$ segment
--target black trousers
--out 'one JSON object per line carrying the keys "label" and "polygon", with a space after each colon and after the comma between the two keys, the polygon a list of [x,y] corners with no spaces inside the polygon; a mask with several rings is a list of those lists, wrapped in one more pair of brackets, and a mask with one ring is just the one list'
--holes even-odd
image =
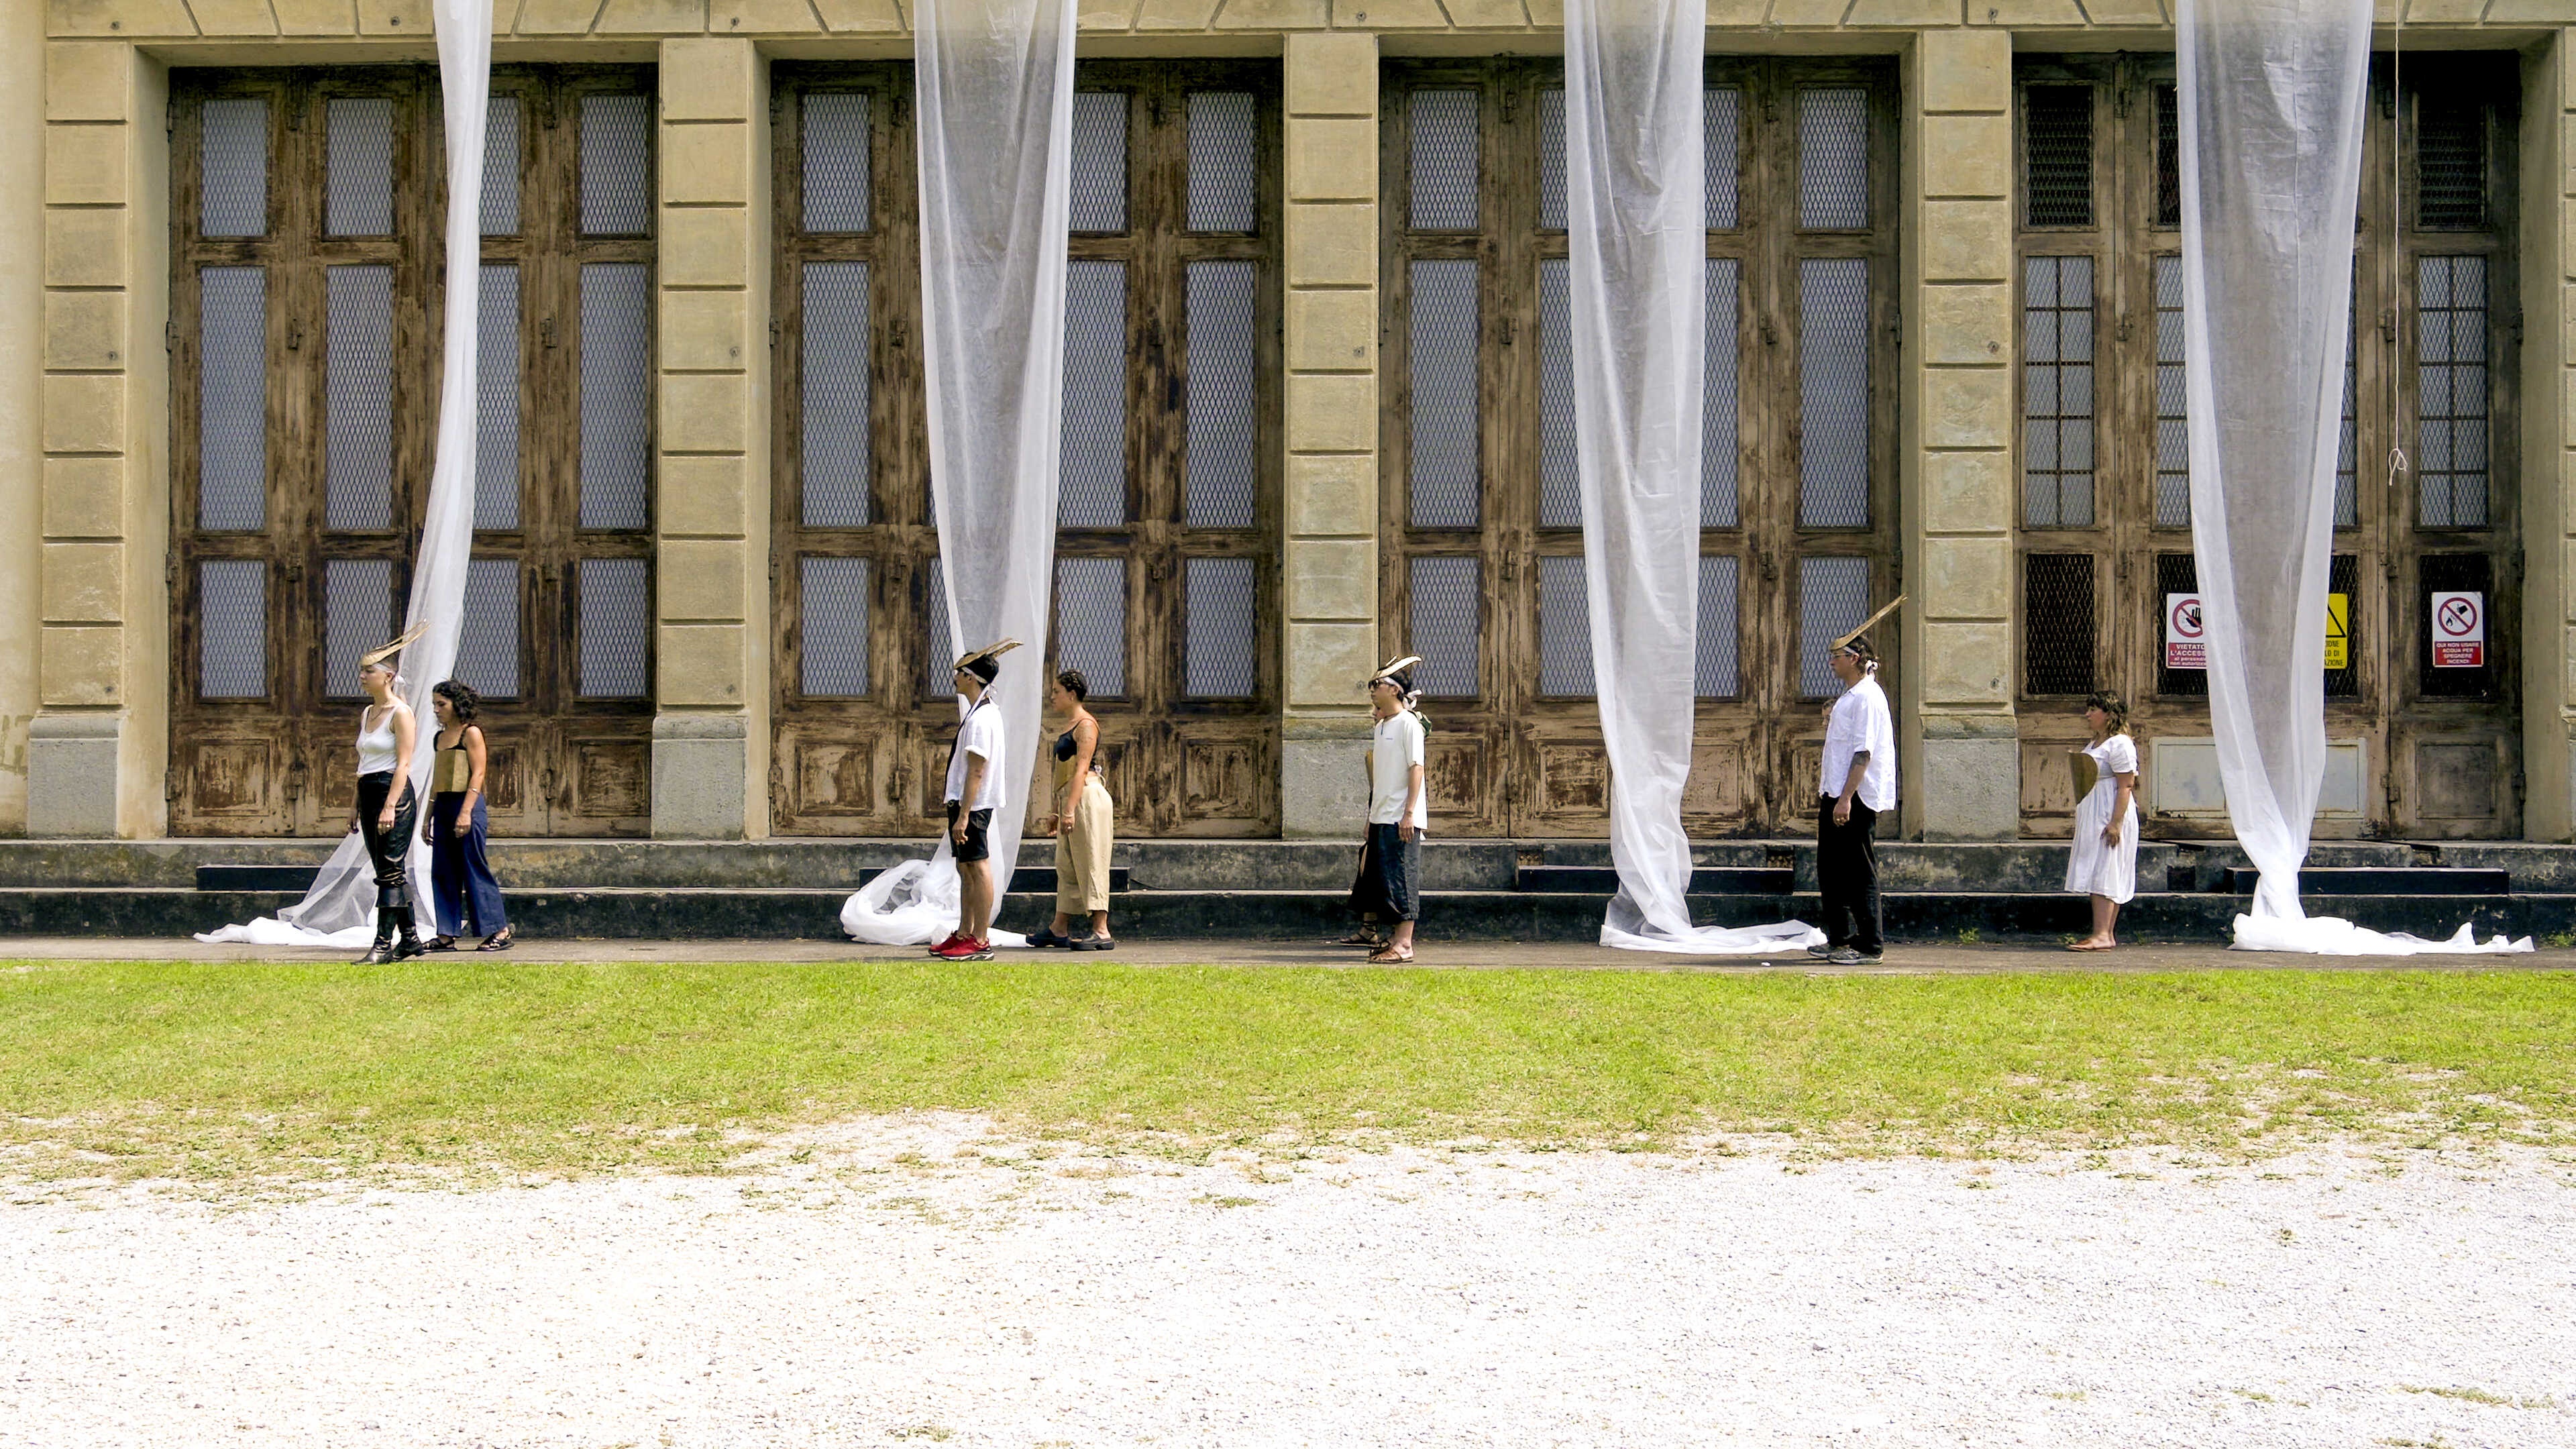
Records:
{"label": "black trousers", "polygon": [[1398,824],[1368,824],[1360,865],[1350,899],[1352,910],[1381,921],[1414,921],[1419,919],[1421,831],[1410,841],[1402,839]]}
{"label": "black trousers", "polygon": [[1820,795],[1817,868],[1824,931],[1829,947],[1849,946],[1867,956],[1883,951],[1882,905],[1877,879],[1874,832],[1877,813],[1854,797],[1847,825],[1834,822],[1835,799]]}
{"label": "black trousers", "polygon": [[380,772],[359,776],[356,805],[361,831],[374,870],[378,908],[397,908],[410,906],[406,875],[406,853],[417,829],[416,798],[407,779],[403,781],[391,826],[380,830],[377,821],[395,781],[392,772]]}

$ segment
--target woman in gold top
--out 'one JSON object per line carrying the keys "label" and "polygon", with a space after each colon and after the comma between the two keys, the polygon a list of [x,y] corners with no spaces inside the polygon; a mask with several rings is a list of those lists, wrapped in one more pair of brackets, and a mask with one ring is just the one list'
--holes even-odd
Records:
{"label": "woman in gold top", "polygon": [[433,687],[433,703],[437,720],[431,806],[422,824],[423,838],[432,847],[432,890],[438,935],[426,944],[427,951],[454,951],[458,935],[469,933],[485,937],[476,950],[490,952],[509,950],[512,940],[499,887],[486,858],[488,819],[484,801],[488,752],[482,728],[473,722],[479,711],[479,695],[463,682],[451,678]]}
{"label": "woman in gold top", "polygon": [[[1080,671],[1067,669],[1057,675],[1049,703],[1066,717],[1067,729],[1055,740],[1052,802],[1057,810],[1041,819],[1040,831],[1056,837],[1057,909],[1050,927],[1028,937],[1032,946],[1063,945],[1075,950],[1114,950],[1108,915],[1111,846],[1114,826],[1114,805],[1100,773],[1098,720],[1086,709],[1087,681]],[[1075,914],[1088,914],[1089,935],[1077,938],[1068,935]]]}

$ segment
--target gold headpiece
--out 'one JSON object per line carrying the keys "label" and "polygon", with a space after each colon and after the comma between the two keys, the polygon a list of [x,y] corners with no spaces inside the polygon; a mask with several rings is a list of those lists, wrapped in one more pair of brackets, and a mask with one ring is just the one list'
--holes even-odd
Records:
{"label": "gold headpiece", "polygon": [[1857,627],[1833,640],[1831,651],[1839,651],[1847,647],[1851,642],[1891,613],[1906,601],[1906,596],[1902,594],[1880,609]]}
{"label": "gold headpiece", "polygon": [[982,649],[967,652],[957,659],[954,668],[962,670],[977,660],[990,658],[995,659],[1021,646],[1021,641],[1007,637]]}
{"label": "gold headpiece", "polygon": [[359,666],[363,668],[385,662],[425,634],[427,624],[425,620],[415,624],[392,641],[362,654],[359,659]]}
{"label": "gold headpiece", "polygon": [[1360,682],[1359,687],[1366,689],[1379,679],[1390,677],[1421,662],[1421,656],[1407,656],[1389,661],[1389,662]]}

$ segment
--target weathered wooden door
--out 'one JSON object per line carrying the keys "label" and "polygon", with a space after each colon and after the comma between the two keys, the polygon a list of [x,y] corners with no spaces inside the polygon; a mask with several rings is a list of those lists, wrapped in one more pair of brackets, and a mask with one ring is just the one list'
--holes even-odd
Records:
{"label": "weathered wooden door", "polygon": [[[1261,835],[1277,829],[1278,124],[1276,66],[1267,63],[1085,63],[1077,74],[1052,668],[1079,668],[1088,680],[1123,835]],[[919,268],[908,70],[899,66],[780,66],[774,90],[780,239],[773,598],[779,624],[772,818],[785,834],[912,834],[932,828],[956,717],[927,452],[918,342]],[[1036,741],[1026,741],[1033,778],[1044,778]]]}
{"label": "weathered wooden door", "polygon": [[[1606,834],[1609,780],[1596,709],[1574,444],[1561,69],[1551,60],[1390,64],[1382,102],[1388,412],[1383,426],[1385,567],[1386,649],[1423,655],[1434,827],[1472,834]],[[1713,59],[1707,66],[1707,264],[1696,676],[1658,683],[1697,718],[1684,822],[1697,833],[1758,833],[1792,828],[1813,809],[1823,699],[1837,691],[1823,647],[1896,589],[1894,310],[1897,159],[1892,71],[1874,62]]]}
{"label": "weathered wooden door", "polygon": [[[438,386],[444,177],[435,84],[421,67],[178,74],[173,97],[173,631],[172,830],[193,835],[339,834],[354,790],[355,655],[397,630],[427,493]],[[649,705],[651,122],[648,78],[637,71],[553,70],[496,74],[487,155],[476,537],[457,675],[488,695],[493,827],[509,833],[616,834],[643,829]]]}

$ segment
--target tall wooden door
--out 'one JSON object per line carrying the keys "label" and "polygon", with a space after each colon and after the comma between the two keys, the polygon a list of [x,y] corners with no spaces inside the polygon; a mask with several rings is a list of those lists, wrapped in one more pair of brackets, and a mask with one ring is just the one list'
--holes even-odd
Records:
{"label": "tall wooden door", "polygon": [[[397,630],[428,489],[439,371],[444,176],[435,84],[422,68],[179,73],[173,88],[173,633],[172,830],[211,835],[339,834],[354,792],[355,656]],[[647,78],[636,71],[501,71],[487,139],[476,538],[457,675],[489,697],[493,826],[510,833],[635,833],[645,827],[649,700],[651,114]]]}
{"label": "tall wooden door", "polygon": [[[1055,601],[1048,662],[1086,675],[1122,835],[1267,835],[1278,828],[1277,499],[1279,173],[1276,65],[1268,63],[1084,63],[1076,76]],[[780,252],[773,595],[779,625],[772,794],[775,829],[793,834],[912,834],[932,828],[957,715],[927,452],[918,334],[919,264],[908,70],[894,65],[780,66],[773,94]],[[1027,741],[1033,780],[1047,773]]]}
{"label": "tall wooden door", "polygon": [[[1382,102],[1388,410],[1382,429],[1385,560],[1386,649],[1422,655],[1434,827],[1470,834],[1606,834],[1610,775],[1598,725],[1575,454],[1561,68],[1552,60],[1390,64]],[[1707,253],[1697,660],[1693,679],[1656,682],[1697,719],[1684,822],[1697,833],[1760,833],[1794,828],[1813,812],[1824,700],[1838,691],[1823,649],[1895,590],[1895,114],[1892,70],[1878,62],[1711,59],[1706,69]]]}

